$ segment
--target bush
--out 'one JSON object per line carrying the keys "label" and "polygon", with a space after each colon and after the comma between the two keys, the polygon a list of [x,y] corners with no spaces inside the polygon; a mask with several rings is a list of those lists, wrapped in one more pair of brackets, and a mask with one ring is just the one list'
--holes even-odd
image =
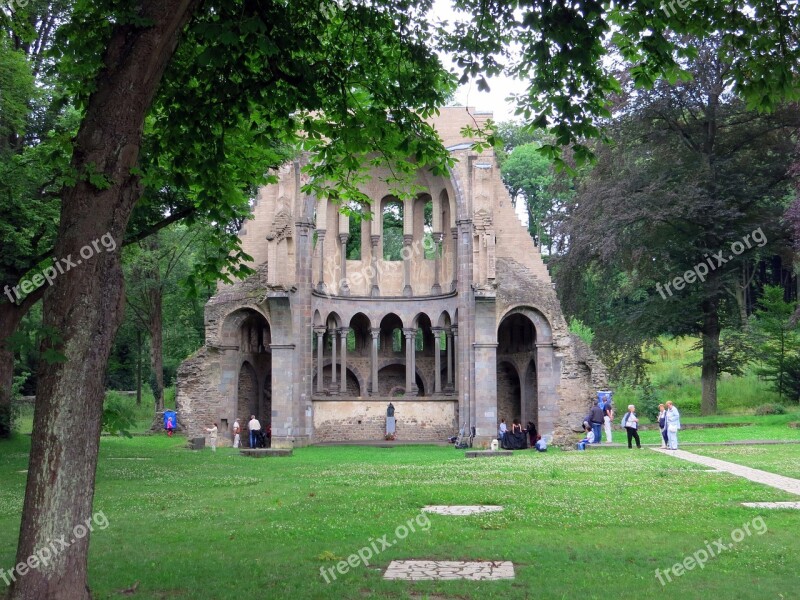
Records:
{"label": "bush", "polygon": [[136,424],[136,414],[132,405],[123,398],[117,395],[110,395],[104,403],[102,423],[102,431],[114,435],[121,435],[127,437],[131,437],[129,430],[134,428]]}
{"label": "bush", "polygon": [[583,340],[587,345],[591,346],[594,336],[593,330],[579,319],[572,317],[569,323],[569,331]]}
{"label": "bush", "polygon": [[656,422],[659,414],[659,405],[661,402],[661,395],[653,387],[649,380],[642,384],[638,402],[638,413],[644,416],[652,422]]}
{"label": "bush", "polygon": [[772,403],[767,403],[769,404],[764,404],[756,408],[755,414],[759,416],[772,415],[778,415],[786,413],[786,409],[782,404]]}

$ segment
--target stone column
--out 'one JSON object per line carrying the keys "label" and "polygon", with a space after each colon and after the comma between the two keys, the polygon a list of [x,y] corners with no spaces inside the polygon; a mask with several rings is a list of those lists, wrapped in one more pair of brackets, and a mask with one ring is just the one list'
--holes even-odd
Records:
{"label": "stone column", "polygon": [[336,328],[330,328],[328,331],[332,343],[331,364],[332,374],[330,387],[328,391],[334,396],[337,392],[337,347],[338,337]]}
{"label": "stone column", "polygon": [[326,229],[317,230],[317,239],[319,250],[319,255],[320,257],[318,281],[316,287],[317,291],[321,293],[326,293],[326,285],[324,281],[324,267],[325,261],[324,246],[324,242],[326,234]]}
{"label": "stone column", "polygon": [[338,293],[343,296],[348,296],[350,292],[349,286],[347,280],[347,259],[346,254],[347,252],[346,247],[349,237],[349,233],[339,233],[339,239],[341,247],[341,275]]}
{"label": "stone column", "polygon": [[326,331],[326,327],[323,326],[319,327],[315,327],[314,331],[316,335],[317,343],[317,380],[316,393],[324,393],[323,369],[324,355],[324,335]]}
{"label": "stone column", "polygon": [[381,235],[371,235],[370,239],[371,243],[371,257],[372,281],[370,295],[372,297],[379,297],[380,295],[378,273],[378,244],[381,238]]}
{"label": "stone column", "polygon": [[347,393],[346,380],[346,375],[347,371],[346,367],[347,347],[347,336],[350,330],[348,327],[344,327],[339,330],[340,334],[341,348],[341,364],[340,391],[343,396]]}
{"label": "stone column", "polygon": [[447,360],[447,383],[446,390],[453,390],[453,358],[454,354],[453,349],[453,331],[451,327],[446,332]]}
{"label": "stone column", "polygon": [[434,375],[434,394],[440,394],[442,390],[441,383],[441,334],[443,329],[435,326],[432,330],[434,337],[435,370]]}
{"label": "stone column", "polygon": [[403,296],[408,297],[413,296],[413,293],[411,283],[411,260],[413,235],[409,234],[405,234],[403,237],[403,248],[402,253],[404,272],[404,281]]}
{"label": "stone column", "polygon": [[459,366],[457,358],[458,342],[458,326],[454,324],[451,328],[452,332],[454,351],[453,372],[454,370],[454,390],[458,391],[459,387],[458,384],[458,380]]}
{"label": "stone column", "polygon": [[434,282],[431,291],[432,296],[441,294],[440,276],[441,264],[441,254],[443,237],[443,233],[433,233],[433,239],[435,243]]}
{"label": "stone column", "polygon": [[372,328],[371,331],[372,342],[371,353],[371,395],[375,396],[379,395],[378,366],[378,348],[379,344],[380,328]]}
{"label": "stone column", "polygon": [[415,345],[415,340],[416,330],[412,328],[404,328],[403,331],[406,342],[405,367],[406,365],[406,380],[405,391],[406,395],[410,396],[415,384],[415,376],[412,355]]}
{"label": "stone column", "polygon": [[458,234],[458,228],[456,227],[451,228],[451,232],[453,243],[453,262],[452,269],[453,267],[452,291],[456,291],[457,287],[458,279],[458,256],[459,252],[458,247],[458,243],[459,239]]}

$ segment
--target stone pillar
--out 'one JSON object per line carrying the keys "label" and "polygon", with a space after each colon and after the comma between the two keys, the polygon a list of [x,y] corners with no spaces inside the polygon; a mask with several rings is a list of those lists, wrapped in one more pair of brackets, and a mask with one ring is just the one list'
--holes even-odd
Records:
{"label": "stone pillar", "polygon": [[381,235],[371,235],[370,239],[371,243],[371,257],[372,281],[370,295],[372,297],[379,297],[380,295],[378,273],[378,244],[381,238]]}
{"label": "stone pillar", "polygon": [[458,232],[458,228],[456,227],[451,228],[451,232],[453,244],[453,270],[452,291],[457,291],[458,275],[458,253],[459,255],[458,244],[459,239]]}
{"label": "stone pillar", "polygon": [[344,327],[339,330],[340,334],[341,348],[341,364],[340,391],[342,395],[346,395],[347,391],[346,382],[346,377],[347,369],[346,365],[347,351],[347,336],[350,330],[349,328]]}
{"label": "stone pillar", "polygon": [[273,438],[272,436],[272,446],[278,448],[292,448],[294,444],[294,436],[298,433],[296,429],[298,425],[293,414],[293,396],[292,391],[294,374],[293,367],[294,344],[270,344],[272,359],[272,414],[266,418],[272,422]]}
{"label": "stone pillar", "polygon": [[379,344],[380,328],[372,328],[371,331],[372,342],[371,353],[371,395],[375,396],[379,395],[378,366],[378,348]]}
{"label": "stone pillar", "polygon": [[453,355],[454,357],[453,348],[453,331],[451,327],[446,332],[447,360],[447,381],[446,390],[453,390]]}
{"label": "stone pillar", "polygon": [[406,365],[406,386],[405,384],[406,395],[410,395],[415,385],[415,374],[413,364],[412,353],[415,347],[415,342],[416,330],[412,328],[404,328],[403,331],[406,342],[405,367]]}
{"label": "stone pillar", "polygon": [[349,237],[349,233],[339,233],[339,239],[341,247],[341,275],[338,293],[343,296],[348,296],[350,292],[349,286],[347,280],[347,265],[346,267],[347,259],[346,254],[347,252],[346,247]]}
{"label": "stone pillar", "polygon": [[324,267],[325,261],[324,246],[324,242],[326,234],[326,229],[317,230],[317,241],[319,249],[319,257],[320,255],[318,282],[317,281],[316,290],[321,293],[326,293],[326,285],[324,281]]}
{"label": "stone pillar", "polygon": [[458,326],[454,325],[451,327],[453,343],[454,351],[453,363],[454,379],[454,390],[458,391],[459,387],[458,383],[459,365],[457,357],[458,343]]}
{"label": "stone pillar", "polygon": [[434,374],[434,394],[439,394],[442,392],[441,379],[441,334],[443,329],[435,326],[432,330],[434,337],[435,371]]}
{"label": "stone pillar", "polygon": [[409,234],[404,234],[403,239],[403,250],[401,254],[403,259],[404,281],[403,296],[408,297],[413,296],[413,293],[411,283],[411,260],[413,235]]}
{"label": "stone pillar", "polygon": [[433,239],[435,243],[434,282],[431,291],[432,296],[441,294],[440,276],[441,264],[441,254],[443,235],[442,233],[433,233]]}
{"label": "stone pillar", "polygon": [[316,335],[317,343],[317,380],[316,393],[324,393],[323,367],[324,359],[324,335],[327,329],[323,326],[313,328]]}
{"label": "stone pillar", "polygon": [[331,364],[332,374],[330,387],[328,391],[331,394],[335,395],[337,392],[337,347],[338,337],[336,328],[330,328],[328,331],[332,343]]}

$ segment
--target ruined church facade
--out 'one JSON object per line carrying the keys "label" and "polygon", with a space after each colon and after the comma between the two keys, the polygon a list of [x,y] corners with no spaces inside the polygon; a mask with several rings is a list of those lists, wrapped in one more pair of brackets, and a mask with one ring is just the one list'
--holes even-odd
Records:
{"label": "ruined church facade", "polygon": [[492,152],[476,153],[459,132],[476,117],[463,108],[445,108],[434,125],[457,163],[445,178],[424,169],[418,170],[415,199],[402,201],[391,195],[380,172],[362,189],[371,200],[369,220],[343,216],[336,205],[302,193],[304,177],[297,162],[281,167],[278,182],[260,189],[252,218],[241,228],[242,245],[256,273],[242,282],[221,285],[205,309],[206,345],[178,368],[177,417],[191,436],[201,436],[212,421],[218,423],[222,443],[230,443],[235,419],[244,427],[251,413],[271,426],[273,447],[293,447],[317,442],[379,440],[384,438],[387,404],[394,404],[397,440],[442,441],[464,427],[475,427],[478,443],[495,438],[500,419],[535,422],[540,433],[562,441],[580,424],[597,390],[605,386],[605,369],[581,340],[569,332],[548,271],[538,249],[516,215]]}

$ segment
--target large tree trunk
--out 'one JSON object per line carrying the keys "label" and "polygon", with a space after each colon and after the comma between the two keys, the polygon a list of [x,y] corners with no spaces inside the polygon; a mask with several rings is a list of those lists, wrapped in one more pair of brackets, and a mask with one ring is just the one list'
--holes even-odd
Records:
{"label": "large tree trunk", "polygon": [[720,327],[718,311],[719,300],[715,299],[707,299],[703,303],[702,352],[701,384],[702,388],[701,407],[701,415],[716,415],[717,407],[717,383],[719,372]]}
{"label": "large tree trunk", "polygon": [[14,361],[14,356],[12,351],[6,347],[5,342],[15,329],[18,323],[15,319],[14,308],[11,304],[0,304],[0,440],[11,436],[12,392]]}
{"label": "large tree trunk", "polygon": [[164,386],[163,367],[163,334],[162,311],[162,289],[160,279],[160,274],[156,268],[155,276],[158,277],[153,288],[149,290],[151,311],[149,324],[151,351],[151,367],[154,380],[153,389],[156,413],[164,410],[163,390]]}
{"label": "large tree trunk", "polygon": [[141,406],[142,394],[142,342],[142,333],[137,328],[136,337],[137,358],[136,371],[136,402],[137,406]]}
{"label": "large tree trunk", "polygon": [[47,331],[58,331],[58,339],[45,340],[42,346],[53,346],[67,357],[65,362],[43,363],[40,371],[29,470],[16,563],[23,562],[54,541],[64,539],[69,547],[61,546],[47,564],[42,563],[11,584],[11,600],[84,600],[91,597],[87,583],[87,557],[89,534],[79,539],[73,529],[91,517],[103,401],[105,372],[112,342],[122,317],[123,283],[119,252],[105,252],[102,246],[91,258],[81,258],[80,249],[109,233],[119,246],[138,194],[138,181],[131,175],[141,144],[143,122],[182,29],[196,5],[196,0],[145,0],[138,5],[146,27],[115,26],[106,50],[104,62],[76,139],[72,166],[79,175],[97,169],[111,184],[107,189],[98,189],[84,179],[64,190],[59,231],[55,246],[55,257],[72,257],[77,266],[57,279],[44,298],[44,323]]}
{"label": "large tree trunk", "polygon": [[21,321],[33,305],[41,299],[44,292],[41,288],[31,294],[20,304],[0,303],[0,439],[10,437],[11,431],[12,397],[12,391],[14,364],[14,353],[8,346],[8,339],[15,332]]}

